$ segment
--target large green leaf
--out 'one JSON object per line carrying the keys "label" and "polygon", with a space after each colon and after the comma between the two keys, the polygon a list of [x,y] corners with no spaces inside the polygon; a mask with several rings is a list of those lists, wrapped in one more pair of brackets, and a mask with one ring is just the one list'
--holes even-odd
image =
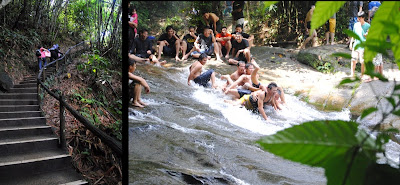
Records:
{"label": "large green leaf", "polygon": [[[400,8],[400,1],[384,1],[376,12],[371,24],[366,40],[367,45],[371,43],[372,40],[376,41],[377,39],[381,42],[385,42],[389,34],[392,43],[394,44],[392,48],[395,58],[398,59],[400,58],[400,50],[399,46],[400,38],[399,34],[400,22],[399,20],[400,16],[399,8]],[[365,49],[364,58],[365,61],[371,61],[376,56],[377,52],[373,49],[367,46]]]}
{"label": "large green leaf", "polygon": [[321,26],[335,13],[343,6],[346,1],[317,1],[313,14],[311,22],[311,30],[313,30]]}
{"label": "large green leaf", "polygon": [[[362,139],[360,136],[366,136],[365,131],[361,130],[358,134],[357,123],[350,121],[340,121],[342,120],[332,121],[327,120],[325,121],[316,121],[306,122],[300,125],[297,125],[278,132],[274,135],[266,136],[257,141],[263,149],[277,155],[290,160],[313,166],[324,167],[325,161],[339,155],[343,155],[350,149],[355,146],[359,145]],[[363,151],[366,152],[375,151],[373,145],[374,142],[369,137],[368,142],[364,142],[368,145],[363,146]]]}

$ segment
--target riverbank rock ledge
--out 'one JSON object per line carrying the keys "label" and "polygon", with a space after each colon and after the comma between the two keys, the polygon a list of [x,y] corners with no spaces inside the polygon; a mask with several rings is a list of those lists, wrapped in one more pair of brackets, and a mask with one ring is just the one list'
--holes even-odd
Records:
{"label": "riverbank rock ledge", "polygon": [[[346,45],[340,45],[336,44],[338,45],[325,45],[317,47],[312,47],[299,51],[299,52],[296,58],[298,61],[302,63],[310,66],[320,71],[331,72],[335,72],[340,71],[340,66],[341,68],[344,64],[348,64],[350,63],[350,59],[345,59],[341,57],[333,56],[332,55],[332,54],[337,53],[342,53],[351,54],[351,52]],[[330,63],[327,66],[326,63]]]}

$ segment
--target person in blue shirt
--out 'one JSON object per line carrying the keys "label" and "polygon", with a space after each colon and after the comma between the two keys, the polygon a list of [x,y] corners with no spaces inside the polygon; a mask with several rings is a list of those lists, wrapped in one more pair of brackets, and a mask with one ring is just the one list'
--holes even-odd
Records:
{"label": "person in blue shirt", "polygon": [[[358,60],[361,64],[361,77],[364,81],[368,81],[371,79],[363,79],[363,75],[365,70],[364,59],[364,49],[365,48],[361,47],[356,48],[356,46],[360,44],[361,42],[366,40],[366,36],[368,31],[370,27],[370,24],[365,21],[365,15],[364,11],[360,11],[357,15],[358,22],[354,24],[353,32],[359,36],[361,40],[356,40],[352,38],[351,39],[350,46],[348,47],[352,50],[351,67],[351,76],[354,77],[355,75],[355,67]],[[354,40],[354,45],[353,43]]]}
{"label": "person in blue shirt", "polygon": [[368,22],[371,23],[372,18],[374,14],[381,4],[380,1],[371,1],[370,3],[369,1],[368,8]]}

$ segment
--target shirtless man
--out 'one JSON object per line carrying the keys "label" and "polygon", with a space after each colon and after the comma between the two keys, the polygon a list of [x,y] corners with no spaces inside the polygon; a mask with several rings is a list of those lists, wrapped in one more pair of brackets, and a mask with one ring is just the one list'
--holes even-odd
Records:
{"label": "shirtless man", "polygon": [[[231,83],[228,87],[224,88],[223,89],[224,93],[228,95],[233,95],[233,97],[238,99],[242,97],[242,96],[246,94],[250,94],[253,91],[260,90],[253,87],[254,88],[249,87],[251,86],[251,74],[252,74],[254,70],[254,66],[252,63],[248,63],[247,65],[246,63],[246,73],[240,76],[235,82]],[[235,88],[238,86],[242,86],[242,88]]]}
{"label": "shirtless man", "polygon": [[247,110],[250,110],[254,112],[259,112],[266,121],[268,118],[264,110],[264,105],[271,104],[269,103],[275,104],[275,99],[274,97],[277,92],[277,85],[273,82],[268,85],[267,91],[260,90],[252,92],[251,94],[247,94],[245,95],[241,98],[234,101],[228,100],[224,101],[235,105],[240,105],[244,106]]}
{"label": "shirtless man", "polygon": [[245,71],[246,67],[245,69],[246,63],[243,61],[239,61],[237,64],[237,70],[233,73],[230,75],[225,75],[221,76],[221,80],[227,80],[226,86],[230,85],[231,84],[238,79],[241,75],[245,74],[246,70]]}
{"label": "shirtless man", "polygon": [[215,82],[215,73],[213,69],[209,69],[209,70],[201,74],[203,66],[205,65],[208,59],[207,56],[207,54],[203,53],[199,56],[199,61],[197,61],[190,66],[189,69],[190,73],[188,77],[188,81],[187,82],[190,87],[190,81],[192,80],[196,83],[205,87],[208,87],[210,79],[211,79],[211,84],[213,88],[217,88],[217,86]]}
{"label": "shirtless man", "polygon": [[219,18],[216,14],[212,13],[207,13],[207,12],[203,14],[203,20],[205,21],[206,25],[208,25],[213,31],[215,35],[216,35],[221,32],[221,24],[219,20]]}

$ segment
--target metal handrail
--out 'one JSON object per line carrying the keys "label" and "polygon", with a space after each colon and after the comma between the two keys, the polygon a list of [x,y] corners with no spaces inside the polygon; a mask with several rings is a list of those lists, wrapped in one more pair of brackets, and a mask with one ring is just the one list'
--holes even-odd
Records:
{"label": "metal handrail", "polygon": [[45,68],[56,63],[58,69],[58,61],[65,59],[72,49],[86,42],[87,41],[83,41],[71,47],[70,47],[64,55],[60,58],[46,65],[40,70],[37,78],[39,102],[40,102],[40,86],[42,86],[45,91],[51,96],[59,101],[60,109],[60,139],[59,143],[60,147],[66,147],[65,135],[64,130],[65,132],[64,113],[64,107],[78,120],[88,129],[95,135],[100,138],[103,142],[119,155],[122,156],[122,144],[118,141],[107,134],[103,132],[103,131],[96,127],[88,120],[77,111],[72,108],[67,102],[65,102],[63,97],[62,92],[58,91],[62,94],[58,95],[57,95],[44,85],[41,79],[42,73],[44,82],[46,77],[45,74]]}

